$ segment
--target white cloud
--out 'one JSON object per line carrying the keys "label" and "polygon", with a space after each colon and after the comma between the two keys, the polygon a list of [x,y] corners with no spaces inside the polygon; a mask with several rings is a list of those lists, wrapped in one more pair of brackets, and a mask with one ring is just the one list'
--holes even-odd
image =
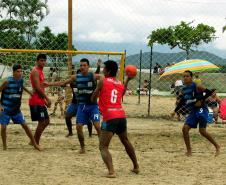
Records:
{"label": "white cloud", "polygon": [[[226,49],[225,35],[222,35],[222,28],[226,23],[225,16],[226,2],[222,0],[215,0],[214,2],[209,0],[144,0],[140,1],[134,0],[97,0],[93,1],[89,0],[78,0],[73,2],[73,11],[74,15],[73,19],[74,33],[74,38],[78,40],[85,41],[111,42],[146,42],[146,39],[150,32],[156,28],[169,26],[178,24],[181,20],[188,21],[196,20],[194,24],[203,23],[213,26],[217,29],[217,36],[219,37],[214,43],[215,46],[220,49]],[[67,0],[49,0],[48,2],[50,9],[50,13],[41,24],[41,26],[48,25],[55,33],[60,32],[67,32]]]}

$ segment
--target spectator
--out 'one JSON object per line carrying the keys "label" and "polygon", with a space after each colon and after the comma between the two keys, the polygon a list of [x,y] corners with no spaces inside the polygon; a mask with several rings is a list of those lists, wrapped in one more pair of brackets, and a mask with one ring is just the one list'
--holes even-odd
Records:
{"label": "spectator", "polygon": [[[56,115],[56,111],[59,104],[61,114],[60,114],[59,118],[63,118],[64,116],[64,110],[63,106],[65,98],[65,91],[63,87],[58,87],[56,88],[57,90],[57,94],[58,96],[56,102],[55,102],[53,111],[50,115],[50,116],[54,116]],[[60,79],[60,77],[56,79],[59,81]]]}
{"label": "spectator", "polygon": [[148,92],[149,84],[148,80],[144,80],[143,87],[139,88],[141,89],[137,88],[137,94],[144,95],[148,95]]}
{"label": "spectator", "polygon": [[212,109],[213,111],[213,115],[215,123],[217,123],[218,119],[219,108],[218,105],[219,105],[221,100],[220,99],[217,95],[216,93],[216,89],[213,89],[213,94],[206,100],[208,107]]}
{"label": "spectator", "polygon": [[196,85],[201,85],[202,84],[202,80],[200,79],[198,75],[195,75],[195,78],[193,80],[194,83],[196,83]]}
{"label": "spectator", "polygon": [[174,86],[172,83],[171,88],[172,89],[173,89],[171,93],[172,94],[176,94],[181,91],[181,90],[183,87],[183,83],[181,79],[179,79],[175,81]]}
{"label": "spectator", "polygon": [[153,73],[159,73],[162,66],[157,63],[156,64],[154,67]]}

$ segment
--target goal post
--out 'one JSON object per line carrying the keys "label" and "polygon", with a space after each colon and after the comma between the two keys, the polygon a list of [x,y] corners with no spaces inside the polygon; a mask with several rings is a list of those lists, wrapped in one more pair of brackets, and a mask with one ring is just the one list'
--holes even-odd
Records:
{"label": "goal post", "polygon": [[[125,52],[99,51],[88,51],[78,50],[74,51],[70,50],[42,50],[20,49],[0,49],[0,73],[1,77],[0,78],[8,76],[12,74],[10,70],[11,70],[13,64],[18,63],[23,66],[23,74],[25,81],[25,86],[30,87],[29,76],[31,70],[35,64],[37,53],[43,53],[47,54],[47,63],[45,69],[44,67],[44,72],[46,77],[46,81],[50,81],[54,80],[55,76],[57,76],[57,80],[61,80],[66,79],[74,72],[79,68],[79,62],[81,58],[88,58],[90,61],[90,68],[94,73],[96,66],[94,61],[100,59],[103,61],[110,59],[115,60],[119,64],[119,68],[118,79],[123,82],[124,76],[124,67],[126,54]],[[72,95],[71,88],[65,88],[66,96],[66,102],[65,100],[66,106],[70,102]],[[49,87],[47,90],[47,94],[54,94],[56,92],[56,88]],[[68,60],[72,55],[72,62],[69,63]],[[71,69],[73,65],[75,69]]]}
{"label": "goal post", "polygon": [[104,55],[121,56],[119,67],[120,67],[118,79],[122,81],[123,80],[124,72],[124,68],[126,53],[124,52],[118,52],[100,51],[89,51],[83,50],[85,51],[79,50],[74,51],[64,50],[39,50],[21,49],[0,49],[0,53],[38,53],[55,54],[70,54],[74,56],[75,55]]}

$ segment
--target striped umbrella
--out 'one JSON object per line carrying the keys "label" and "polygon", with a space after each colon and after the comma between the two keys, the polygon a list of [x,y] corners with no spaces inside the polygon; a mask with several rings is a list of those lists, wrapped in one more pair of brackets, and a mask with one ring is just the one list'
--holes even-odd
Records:
{"label": "striped umbrella", "polygon": [[199,72],[213,70],[219,70],[220,68],[214,64],[208,61],[199,59],[193,59],[189,60],[185,60],[175,64],[169,67],[165,68],[165,69],[164,73],[160,76],[160,78],[166,76],[179,73],[183,73],[184,71],[189,70],[193,72]]}

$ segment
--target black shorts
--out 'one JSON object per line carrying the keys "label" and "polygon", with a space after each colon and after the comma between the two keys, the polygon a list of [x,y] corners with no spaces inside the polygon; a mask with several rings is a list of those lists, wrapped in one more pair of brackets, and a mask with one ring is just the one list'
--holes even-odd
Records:
{"label": "black shorts", "polygon": [[119,134],[120,134],[126,131],[127,129],[127,122],[126,118],[117,118],[115,119],[110,120],[106,121],[103,121],[101,126],[101,130],[112,132],[114,135],[114,133]]}
{"label": "black shorts", "polygon": [[30,106],[30,112],[32,121],[41,121],[47,119],[49,119],[49,117],[46,106],[43,106],[38,105],[34,106]]}

